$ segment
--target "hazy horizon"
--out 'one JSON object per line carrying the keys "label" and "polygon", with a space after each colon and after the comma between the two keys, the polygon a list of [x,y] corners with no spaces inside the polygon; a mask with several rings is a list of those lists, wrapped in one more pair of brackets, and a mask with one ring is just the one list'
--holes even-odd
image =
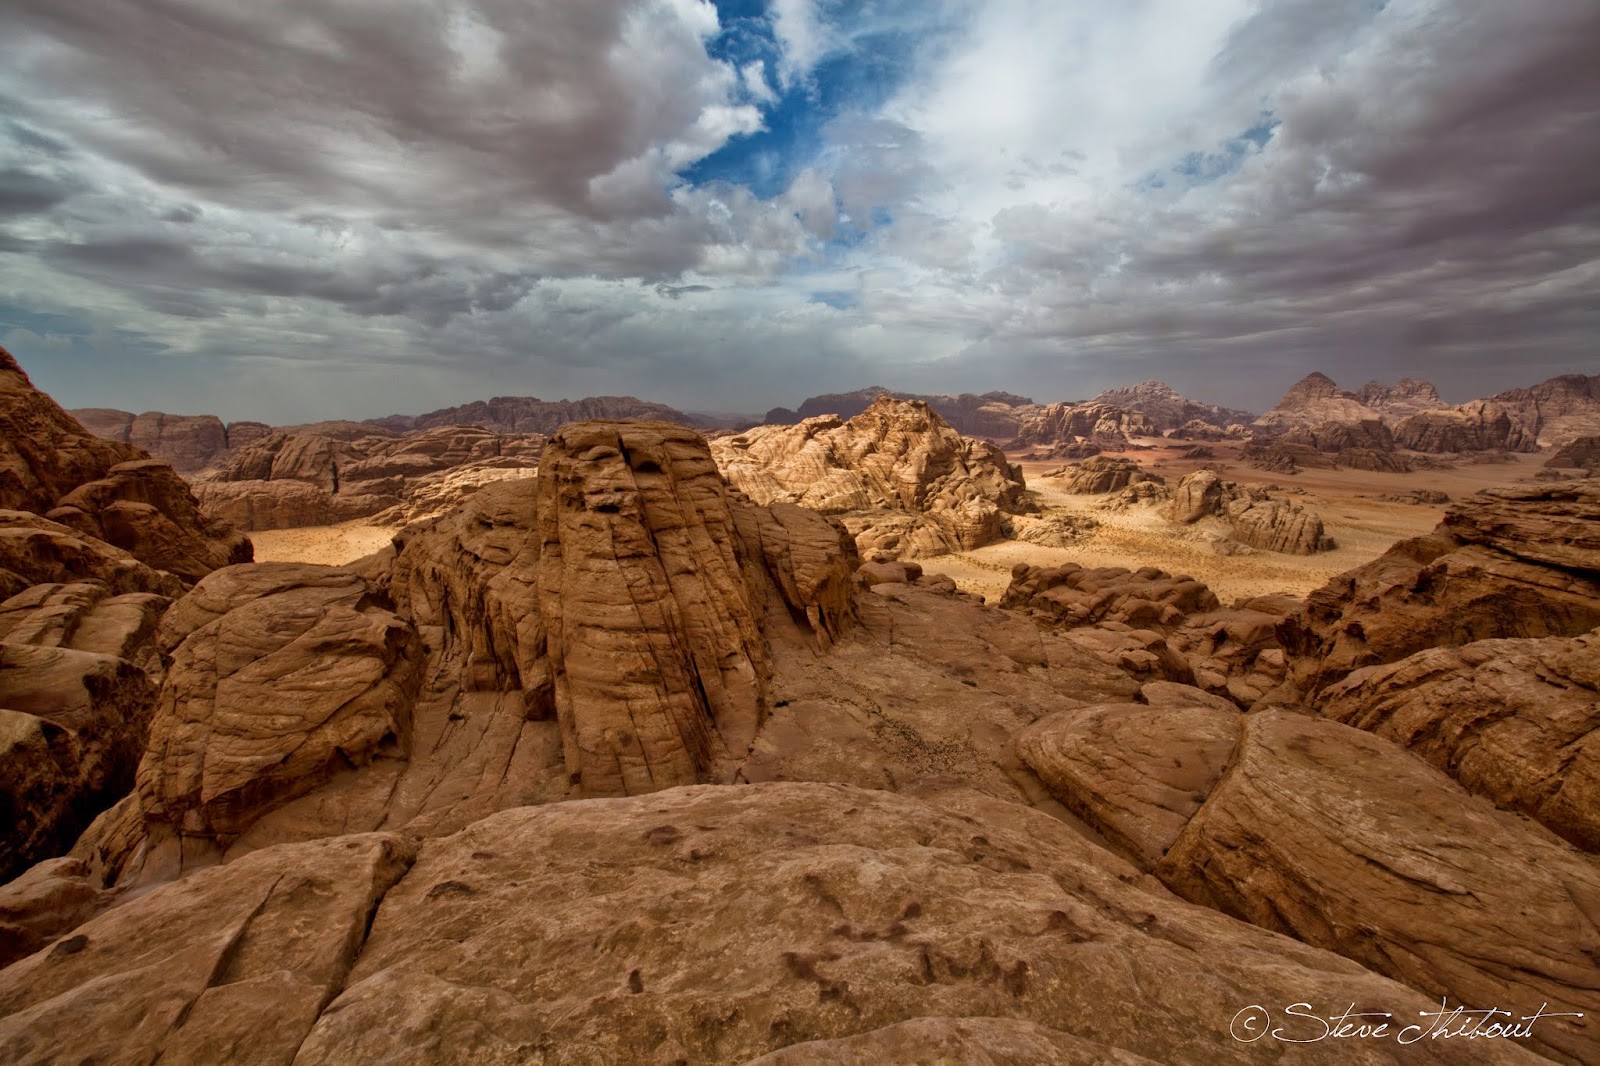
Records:
{"label": "hazy horizon", "polygon": [[1312,369],[1353,390],[1369,379],[1428,378],[1454,403],[1600,365],[1600,202],[1592,183],[1600,149],[1600,6],[1586,0],[1156,0],[1143,4],[790,0],[395,0],[325,0],[284,10],[196,0],[13,0],[0,17],[0,340],[62,405],[210,414],[279,424],[417,413],[499,395],[633,395],[688,411],[761,412],[871,385],[918,393],[1012,391],[1047,403],[1159,378],[1194,400],[1262,411]]}

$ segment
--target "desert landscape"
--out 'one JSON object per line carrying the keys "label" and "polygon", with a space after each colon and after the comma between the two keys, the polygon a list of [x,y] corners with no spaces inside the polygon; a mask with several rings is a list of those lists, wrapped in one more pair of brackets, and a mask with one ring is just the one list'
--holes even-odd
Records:
{"label": "desert landscape", "polygon": [[0,15],[0,1066],[1593,1066],[1600,1061],[1600,9],[1595,0],[1150,0],[1138,3],[846,0],[7,0]]}
{"label": "desert landscape", "polygon": [[[530,436],[501,423],[291,426],[195,458],[179,416],[102,419],[93,435],[0,350],[0,527],[0,796],[7,811],[0,887],[0,1051],[7,1061],[518,1062],[1246,1062],[1262,1054],[1255,1027],[1318,1034],[1357,1008],[1452,1038],[1507,1018],[1499,1043],[1300,1044],[1307,1062],[1588,1062],[1600,1051],[1600,864],[1600,483],[1591,467],[1600,375],[1534,385],[1532,414],[1499,420],[1498,436],[1397,446],[1393,411],[1342,423],[1326,409],[1352,399],[1310,380],[1248,424],[1163,417],[1191,403],[1151,381],[1121,397],[987,413],[999,437],[963,436],[938,411],[953,398],[879,395],[841,413],[714,430],[648,417],[555,421]],[[163,426],[141,450],[119,426]]]}

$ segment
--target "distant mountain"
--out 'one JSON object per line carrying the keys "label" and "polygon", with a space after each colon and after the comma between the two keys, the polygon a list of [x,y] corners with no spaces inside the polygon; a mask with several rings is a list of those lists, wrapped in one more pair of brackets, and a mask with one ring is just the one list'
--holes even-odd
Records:
{"label": "distant mountain", "polygon": [[1275,406],[1254,423],[1264,430],[1312,429],[1377,421],[1393,428],[1397,446],[1425,452],[1454,452],[1499,449],[1531,452],[1542,446],[1561,447],[1581,437],[1600,433],[1600,377],[1575,374],[1555,377],[1532,387],[1507,390],[1490,397],[1452,406],[1444,402],[1431,382],[1404,378],[1392,387],[1374,380],[1355,392],[1343,390],[1326,375],[1316,371],[1295,384]]}
{"label": "distant mountain", "polygon": [[912,400],[926,403],[961,434],[979,437],[1014,437],[1027,417],[1040,408],[1032,399],[1001,391],[992,391],[984,394],[936,395],[915,394],[893,390],[880,386],[872,386],[852,392],[813,396],[804,401],[797,411],[780,407],[767,412],[763,424],[776,425],[793,424],[818,415],[832,414],[848,420],[866,411],[878,397],[886,395],[897,400]]}
{"label": "distant mountain", "polygon": [[1197,421],[1221,428],[1234,424],[1247,424],[1255,418],[1253,413],[1190,400],[1163,382],[1150,380],[1125,388],[1106,390],[1090,401],[1142,414],[1162,432],[1179,429],[1191,422]]}
{"label": "distant mountain", "polygon": [[401,434],[442,427],[477,425],[498,433],[540,433],[548,435],[567,423],[595,419],[651,419],[690,425],[699,424],[692,416],[668,406],[627,396],[601,396],[573,400],[545,401],[535,397],[499,397],[438,410],[415,416],[395,415],[369,420],[368,423]]}

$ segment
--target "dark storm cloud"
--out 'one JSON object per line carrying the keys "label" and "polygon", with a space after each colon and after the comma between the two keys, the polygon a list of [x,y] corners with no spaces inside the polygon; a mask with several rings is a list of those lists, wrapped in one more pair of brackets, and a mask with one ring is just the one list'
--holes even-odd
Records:
{"label": "dark storm cloud", "polygon": [[[69,343],[79,370],[139,350],[150,381],[197,397],[143,403],[193,408],[232,389],[279,408],[227,413],[286,420],[433,407],[482,393],[635,392],[698,407],[765,407],[880,380],[922,390],[1009,388],[1051,399],[1154,376],[1201,386],[1212,402],[1262,406],[1313,366],[1350,378],[1431,373],[1457,399],[1599,362],[1600,220],[1594,182],[1600,155],[1600,12],[1593,0],[1155,0],[1135,5],[1046,5],[1024,0],[907,5],[901,87],[832,104],[803,153],[773,161],[793,184],[766,199],[744,184],[678,177],[769,119],[814,105],[871,33],[835,22],[882,17],[882,5],[784,3],[782,26],[746,17],[736,33],[765,35],[760,100],[748,73],[713,58],[714,13],[699,0],[293,0],[9,0],[0,14],[0,300],[93,324]],[[8,341],[26,359],[57,359],[68,342],[38,324]],[[92,374],[48,376],[88,389]]]}

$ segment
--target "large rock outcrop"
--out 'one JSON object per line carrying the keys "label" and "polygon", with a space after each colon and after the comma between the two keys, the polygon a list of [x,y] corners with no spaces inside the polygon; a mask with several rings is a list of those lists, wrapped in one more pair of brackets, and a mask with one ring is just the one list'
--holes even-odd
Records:
{"label": "large rock outcrop", "polygon": [[185,474],[207,470],[225,458],[231,447],[241,447],[264,435],[267,427],[259,423],[240,423],[237,444],[231,440],[230,429],[216,415],[178,415],[161,412],[131,413],[118,409],[73,409],[68,412],[96,436],[133,445]]}
{"label": "large rock outcrop", "polygon": [[1275,499],[1260,500],[1246,497],[1228,502],[1225,513],[1235,539],[1250,547],[1289,554],[1307,555],[1335,548],[1335,542],[1325,532],[1321,518],[1316,512],[1297,503]]}
{"label": "large rock outcrop", "polygon": [[1229,425],[1250,422],[1254,416],[1248,412],[1194,401],[1183,396],[1163,382],[1150,380],[1132,386],[1104,391],[1089,402],[1113,406],[1144,416],[1157,431],[1166,432],[1181,429],[1193,421],[1224,431]]}
{"label": "large rock outcrop", "polygon": [[1216,707],[1111,707],[1066,712],[1035,725],[1019,740],[1023,753],[1059,795],[1181,896],[1333,951],[1452,1003],[1493,1003],[1522,1014],[1562,1012],[1535,1031],[1529,1043],[1561,1061],[1588,1062],[1600,1047],[1594,1012],[1600,1005],[1600,974],[1592,958],[1600,946],[1595,899],[1600,871],[1589,857],[1466,794],[1455,782],[1378,737],[1331,722],[1276,710],[1240,716]]}
{"label": "large rock outcrop", "polygon": [[502,434],[481,427],[452,425],[420,430],[406,436],[277,432],[238,452],[210,479],[198,487],[203,510],[248,530],[265,530],[329,524],[378,516],[377,521],[401,525],[442,514],[491,481],[533,476],[546,438],[537,434]]}
{"label": "large rock outcrop", "polygon": [[1359,670],[1321,692],[1317,708],[1328,717],[1375,733],[1420,755],[1470,789],[1502,806],[1521,810],[1576,845],[1600,853],[1600,629],[1575,638],[1504,639],[1428,649],[1395,663]]}
{"label": "large rock outcrop", "polygon": [[1393,662],[1428,648],[1502,637],[1578,636],[1600,623],[1600,480],[1590,479],[1548,485],[1488,490],[1450,506],[1441,525],[1429,536],[1403,541],[1372,562],[1337,577],[1307,597],[1304,607],[1284,620],[1277,635],[1291,658],[1295,683],[1308,695],[1359,668]]}
{"label": "large rock outcrop", "polygon": [[961,434],[969,436],[1009,439],[1015,436],[1024,420],[1040,407],[1029,398],[996,391],[983,394],[937,395],[916,394],[894,391],[877,385],[848,393],[819,395],[807,398],[798,409],[776,408],[769,410],[761,422],[768,425],[792,425],[818,416],[829,415],[848,420],[864,412],[881,396],[925,403]]}
{"label": "large rock outcrop", "polygon": [[1592,473],[1600,473],[1600,436],[1586,436],[1575,438],[1560,448],[1546,461],[1545,466],[1551,468],[1565,468],[1586,470]]}
{"label": "large rock outcrop", "polygon": [[190,584],[221,567],[250,561],[254,555],[250,540],[226,521],[204,515],[193,493],[170,465],[147,458],[110,467],[104,477],[80,485],[60,499],[46,517],[126,551],[155,568],[171,572]]}
{"label": "large rock outcrop", "polygon": [[500,397],[437,410],[416,416],[396,415],[370,420],[367,425],[406,434],[427,430],[477,427],[502,436],[533,435],[548,436],[564,425],[594,419],[610,420],[625,419],[666,421],[686,425],[695,423],[692,417],[665,405],[640,400],[630,396],[600,396],[571,400],[547,401],[534,397]]}
{"label": "large rock outcrop", "polygon": [[1296,426],[1307,427],[1330,423],[1356,424],[1368,420],[1381,420],[1381,414],[1362,400],[1357,394],[1339,388],[1333,380],[1321,372],[1312,372],[1291,387],[1274,407],[1262,415],[1255,423],[1258,427],[1284,429]]}
{"label": "large rock outcrop", "polygon": [[83,483],[102,478],[113,466],[142,457],[138,450],[128,445],[104,441],[88,433],[50,398],[37,390],[10,353],[0,347],[0,508],[45,514],[63,496]]}
{"label": "large rock outcrop", "polygon": [[1488,402],[1508,411],[1516,423],[1541,445],[1560,448],[1580,437],[1600,434],[1600,375],[1569,374],[1555,377],[1532,387],[1508,390],[1488,398]]}
{"label": "large rock outcrop", "polygon": [[1513,417],[1507,409],[1488,401],[1476,401],[1446,410],[1423,412],[1407,418],[1395,427],[1394,436],[1398,446],[1420,452],[1437,453],[1453,453],[1496,450],[1523,452],[1538,451],[1537,433]]}
{"label": "large rock outcrop", "polygon": [[1160,431],[1155,420],[1139,412],[1108,403],[1090,401],[1085,403],[1052,403],[1041,408],[1027,417],[1009,447],[1020,448],[1057,445],[1085,442],[1110,447],[1123,447],[1132,436],[1160,436]]}
{"label": "large rock outcrop", "polygon": [[825,415],[793,426],[765,426],[711,441],[712,452],[725,478],[757,503],[788,502],[839,517],[852,532],[862,553],[898,557],[926,556],[979,547],[1004,537],[1005,515],[1029,510],[1022,477],[994,445],[961,436],[924,403],[881,397],[863,413],[845,422]]}
{"label": "large rock outcrop", "polygon": [[[1250,1062],[1260,1055],[1228,1029],[1247,1004],[1310,1002],[1334,1016],[1351,1004],[1409,1020],[1438,1003],[1330,954],[1142,888],[1133,869],[1048,817],[966,793],[935,803],[834,784],[683,788],[650,796],[508,810],[415,850],[401,836],[373,834],[270,848],[147,894],[96,918],[54,947],[0,972],[0,1055],[18,1064],[92,1058],[329,1063],[377,1061],[583,1061],[736,1064],[794,1047],[785,1061],[834,1059],[835,1041],[874,1041],[897,1061],[928,1061],[922,1035],[955,1028],[965,1044],[1002,1059],[1018,1040],[1091,1049],[1093,1061]],[[1511,1044],[1426,1041],[1408,1049],[1373,1040],[1356,1049],[1364,1063],[1532,1063],[1539,1060]],[[1331,1041],[1297,1045],[1297,1062],[1350,1063],[1353,1049]]]}
{"label": "large rock outcrop", "polygon": [[312,788],[339,770],[371,760],[386,744],[403,751],[410,740],[410,710],[420,685],[421,647],[410,625],[375,604],[364,580],[346,571],[303,564],[263,564],[215,572],[163,623],[162,637],[173,655],[138,774],[140,809],[146,823],[167,826],[174,835],[225,844],[246,830],[262,812]]}
{"label": "large rock outcrop", "polygon": [[144,671],[122,658],[45,644],[12,643],[0,641],[0,884],[13,878],[34,862],[64,853],[96,815],[128,791],[144,744],[155,692]]}

